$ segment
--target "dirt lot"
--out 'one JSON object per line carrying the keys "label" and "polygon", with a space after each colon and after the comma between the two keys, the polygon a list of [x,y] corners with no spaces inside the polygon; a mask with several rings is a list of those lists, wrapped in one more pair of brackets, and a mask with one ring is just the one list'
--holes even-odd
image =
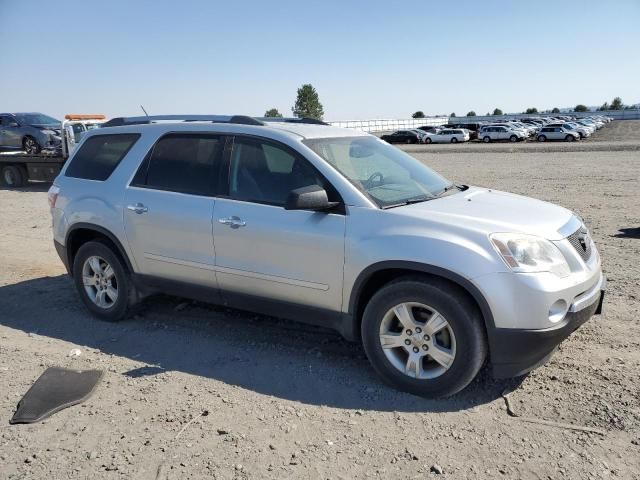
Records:
{"label": "dirt lot", "polygon": [[[32,479],[343,478],[576,478],[640,478],[640,262],[640,155],[638,151],[586,152],[427,153],[414,155],[456,181],[503,189],[559,203],[580,213],[592,228],[609,280],[605,317],[593,319],[563,344],[550,363],[519,381],[494,381],[486,372],[464,392],[450,399],[430,401],[400,393],[380,383],[368,365],[361,348],[330,332],[281,320],[162,297],[149,301],[141,314],[117,326],[95,321],[84,310],[52,247],[45,186],[33,186],[23,191],[0,191],[0,479]],[[106,376],[92,398],[84,404],[67,409],[36,425],[7,425],[18,401],[45,368],[53,365],[103,369]],[[508,416],[502,392],[510,389],[511,406],[520,417]],[[83,353],[77,358],[67,356],[76,347]],[[566,428],[566,424],[595,430],[582,431]],[[531,419],[556,423],[531,423]]]}

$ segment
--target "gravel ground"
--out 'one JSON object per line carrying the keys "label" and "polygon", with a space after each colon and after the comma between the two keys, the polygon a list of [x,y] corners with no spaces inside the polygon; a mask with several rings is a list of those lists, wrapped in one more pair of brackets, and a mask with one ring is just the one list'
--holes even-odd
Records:
{"label": "gravel ground", "polygon": [[[640,478],[640,287],[640,233],[639,152],[571,152],[415,153],[418,158],[454,180],[511,191],[558,203],[579,212],[591,227],[609,279],[605,315],[587,323],[563,344],[550,363],[521,380],[495,381],[485,372],[465,391],[451,399],[431,401],[398,392],[382,384],[369,367],[361,348],[328,331],[282,320],[218,308],[167,297],[152,298],[138,316],[116,325],[94,321],[84,310],[52,247],[45,186],[34,185],[22,191],[0,191],[0,479],[37,479],[340,478],[554,478]],[[104,369],[105,378],[88,402],[62,411],[35,425],[7,425],[20,398],[48,365]],[[502,394],[507,391],[517,418],[508,415]],[[79,357],[67,356],[72,348],[82,349]],[[567,425],[590,428],[590,432],[570,429]]]}

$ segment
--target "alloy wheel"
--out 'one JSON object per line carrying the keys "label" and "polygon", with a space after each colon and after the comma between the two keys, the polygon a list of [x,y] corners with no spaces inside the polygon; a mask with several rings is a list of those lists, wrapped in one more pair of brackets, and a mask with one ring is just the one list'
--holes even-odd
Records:
{"label": "alloy wheel", "polygon": [[85,291],[89,299],[97,306],[104,309],[111,308],[117,300],[118,296],[118,285],[114,270],[111,265],[101,257],[97,256],[91,256],[85,260],[82,270],[82,280]]}
{"label": "alloy wheel", "polygon": [[456,339],[452,328],[444,316],[428,305],[415,302],[406,302],[395,306],[386,313],[381,322],[379,332],[380,343],[387,360],[398,370],[409,377],[419,379],[432,379],[443,375],[453,364],[456,354]]}

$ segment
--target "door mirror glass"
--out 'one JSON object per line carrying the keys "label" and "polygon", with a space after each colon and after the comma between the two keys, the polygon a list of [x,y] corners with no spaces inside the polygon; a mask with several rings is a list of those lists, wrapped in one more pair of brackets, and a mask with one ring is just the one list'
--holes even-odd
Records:
{"label": "door mirror glass", "polygon": [[330,209],[338,205],[338,202],[329,202],[326,190],[317,185],[309,185],[311,186],[302,187],[291,191],[287,199],[285,206],[285,210],[303,210],[320,211]]}
{"label": "door mirror glass", "polygon": [[14,121],[10,121],[8,124],[9,127],[19,127],[19,124],[18,123]]}

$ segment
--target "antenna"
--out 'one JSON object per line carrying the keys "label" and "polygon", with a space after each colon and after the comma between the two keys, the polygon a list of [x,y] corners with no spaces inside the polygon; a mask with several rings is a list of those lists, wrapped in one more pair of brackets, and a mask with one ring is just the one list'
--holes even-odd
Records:
{"label": "antenna", "polygon": [[144,113],[147,118],[149,118],[149,116],[147,112],[143,106],[141,104],[140,107]]}

